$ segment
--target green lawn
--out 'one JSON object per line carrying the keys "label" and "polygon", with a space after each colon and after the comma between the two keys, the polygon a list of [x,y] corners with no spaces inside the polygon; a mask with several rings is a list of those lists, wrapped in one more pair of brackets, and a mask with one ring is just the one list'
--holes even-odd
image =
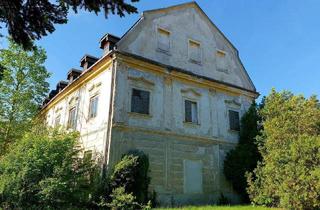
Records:
{"label": "green lawn", "polygon": [[250,206],[200,206],[198,207],[194,206],[175,208],[158,208],[155,210],[281,210],[276,208],[259,207],[255,207],[248,205]]}

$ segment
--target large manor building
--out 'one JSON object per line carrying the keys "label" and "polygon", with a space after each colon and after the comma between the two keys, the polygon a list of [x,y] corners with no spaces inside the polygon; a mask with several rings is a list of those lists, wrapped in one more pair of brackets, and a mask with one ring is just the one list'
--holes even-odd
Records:
{"label": "large manor building", "polygon": [[150,191],[156,190],[158,201],[163,204],[181,204],[214,203],[222,194],[237,203],[238,197],[223,176],[223,163],[226,153],[238,143],[240,120],[258,94],[239,57],[238,51],[195,2],[192,2],[143,12],[140,18],[121,38],[110,34],[103,36],[100,41],[100,47],[103,51],[102,56],[98,58],[86,54],[81,60],[81,70],[72,69],[68,72],[67,81],[58,82],[56,90],[51,91],[42,108],[42,112],[50,126],[61,126],[79,131],[85,148],[103,156],[108,167],[112,167],[128,150],[136,149],[144,151],[149,157],[151,182]]}

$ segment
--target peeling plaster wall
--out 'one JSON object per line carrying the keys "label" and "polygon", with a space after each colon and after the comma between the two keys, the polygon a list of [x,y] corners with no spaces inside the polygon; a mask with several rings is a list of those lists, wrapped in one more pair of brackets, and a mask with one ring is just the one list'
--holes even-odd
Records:
{"label": "peeling plaster wall", "polygon": [[[170,77],[130,67],[123,62],[118,62],[116,77],[115,97],[113,106],[115,110],[113,118],[112,135],[112,140],[109,159],[110,167],[116,163],[124,153],[131,149],[140,149],[149,154],[151,182],[150,190],[155,190],[162,205],[167,205],[211,203],[218,200],[221,191],[234,202],[238,203],[239,199],[223,176],[223,161],[226,153],[235,146],[238,140],[238,132],[229,130],[228,109],[239,111],[241,116],[248,108],[252,99],[244,96],[231,96],[226,93],[199,86],[191,83],[182,82]],[[202,180],[203,192],[195,194],[184,194],[184,160],[200,161],[203,167],[202,174]],[[132,88],[136,88],[150,91],[150,115],[131,113],[130,106]],[[184,123],[184,98],[189,98],[198,102],[199,124]]]}
{"label": "peeling plaster wall", "polygon": [[[207,18],[194,7],[188,7],[179,9],[160,12],[145,12],[141,20],[118,44],[118,49],[124,51],[138,55],[172,66],[188,70],[194,73],[249,89],[254,90],[253,86],[245,73],[235,50],[215,27],[214,28]],[[188,56],[188,41],[191,39],[201,43],[201,64],[191,63]],[[162,28],[170,32],[170,48],[168,52],[161,51],[158,47],[158,28]],[[217,55],[217,50],[222,50],[226,52],[226,56],[222,58]]]}
{"label": "peeling plaster wall", "polygon": [[[60,126],[67,127],[69,109],[76,106],[77,114],[77,123],[76,130],[80,132],[80,139],[85,149],[92,150],[95,154],[99,155],[103,155],[104,151],[104,142],[106,138],[110,102],[111,84],[111,69],[107,69],[104,71],[95,78],[84,84],[74,92],[64,98],[54,106],[47,112],[47,124],[50,126],[55,126],[55,121],[58,115],[61,115]],[[97,117],[88,120],[88,115],[90,98],[95,95],[99,95],[98,108],[98,113]]]}

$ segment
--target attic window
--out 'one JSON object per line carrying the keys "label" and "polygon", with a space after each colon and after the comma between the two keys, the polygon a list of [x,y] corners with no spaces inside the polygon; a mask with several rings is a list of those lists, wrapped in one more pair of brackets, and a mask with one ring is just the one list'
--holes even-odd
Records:
{"label": "attic window", "polygon": [[217,49],[219,50],[216,51],[216,55],[219,57],[225,57],[226,56],[226,52],[222,50]]}
{"label": "attic window", "polygon": [[192,40],[189,40],[188,47],[188,52],[189,60],[194,63],[200,64],[201,62],[201,47],[200,43]]}
{"label": "attic window", "polygon": [[170,32],[164,29],[160,28],[157,29],[158,39],[158,49],[161,51],[165,52],[169,52],[170,48]]}

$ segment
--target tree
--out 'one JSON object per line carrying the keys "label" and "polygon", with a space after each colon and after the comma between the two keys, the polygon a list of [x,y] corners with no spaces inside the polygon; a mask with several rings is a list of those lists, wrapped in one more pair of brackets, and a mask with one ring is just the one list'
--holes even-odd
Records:
{"label": "tree", "polygon": [[239,142],[235,149],[231,150],[226,156],[224,163],[224,173],[226,177],[231,183],[234,189],[241,197],[243,202],[249,202],[249,197],[246,191],[247,185],[247,181],[245,176],[246,172],[252,172],[256,167],[258,161],[262,158],[258,150],[255,138],[260,134],[261,128],[260,124],[261,118],[259,114],[259,108],[255,102],[254,102],[248,110],[243,116],[241,120],[240,135]]}
{"label": "tree", "polygon": [[23,137],[21,141],[15,143],[13,148],[1,158],[0,165],[0,208],[7,209],[92,209],[94,206],[94,195],[101,185],[100,168],[92,158],[91,153],[82,150],[78,143],[78,134],[56,130],[47,129],[43,126],[36,126]]}
{"label": "tree", "polygon": [[2,78],[0,82],[0,155],[5,152],[9,144],[22,136],[23,132],[30,128],[32,118],[33,118],[38,111],[39,107],[47,93],[49,85],[46,81],[50,74],[49,74],[44,66],[46,55],[44,50],[36,47],[30,51],[25,51],[11,40],[9,40],[9,48],[0,50],[0,66],[3,66]]}
{"label": "tree", "polygon": [[262,156],[262,160],[253,172],[248,174],[248,191],[252,202],[260,205],[275,206],[290,209],[320,209],[320,203],[320,129],[319,125],[320,119],[320,109],[319,102],[315,96],[313,96],[307,99],[300,95],[296,96],[289,92],[277,92],[273,89],[271,93],[266,99],[265,106],[261,111],[264,129],[258,140],[259,146],[259,150]]}
{"label": "tree", "polygon": [[[62,24],[67,23],[67,16],[70,9],[77,13],[80,8],[90,12],[97,14],[104,10],[105,18],[110,14],[108,13],[116,14],[122,17],[126,14],[137,13],[137,9],[133,6],[125,2],[125,0],[98,0],[94,1],[80,0],[57,0],[53,1],[47,0],[31,0],[27,1],[13,0],[2,0],[0,3],[0,22],[4,23],[8,27],[8,32],[15,42],[22,45],[26,50],[33,46],[33,41],[37,40],[46,35],[53,32],[55,28],[54,24]],[[131,2],[136,2],[140,0],[131,0]]]}

